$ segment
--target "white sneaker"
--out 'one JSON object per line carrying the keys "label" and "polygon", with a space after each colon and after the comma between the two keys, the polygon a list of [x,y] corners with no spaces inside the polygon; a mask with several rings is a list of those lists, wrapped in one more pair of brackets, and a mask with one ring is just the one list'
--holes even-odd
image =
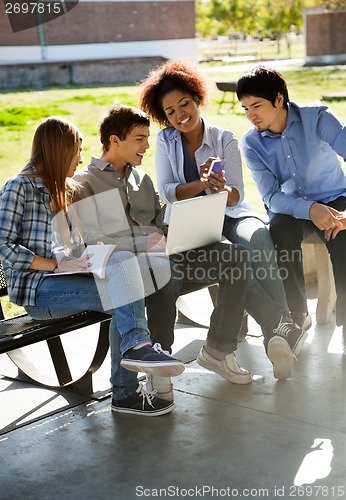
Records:
{"label": "white sneaker", "polygon": [[252,382],[252,376],[251,372],[244,368],[240,367],[236,360],[234,352],[227,355],[224,360],[219,360],[215,358],[205,351],[205,346],[203,346],[197,358],[197,363],[207,369],[217,373],[225,379],[233,383],[238,384],[247,384]]}
{"label": "white sneaker", "polygon": [[159,376],[147,375],[146,380],[146,390],[149,392],[154,392],[155,390],[155,395],[159,398],[168,401],[174,401],[173,392],[173,385],[170,377],[165,377]]}
{"label": "white sneaker", "polygon": [[275,335],[269,340],[267,349],[268,357],[273,364],[274,376],[277,379],[285,379],[290,378],[292,374],[292,370],[294,355],[289,344],[286,339],[278,335]]}

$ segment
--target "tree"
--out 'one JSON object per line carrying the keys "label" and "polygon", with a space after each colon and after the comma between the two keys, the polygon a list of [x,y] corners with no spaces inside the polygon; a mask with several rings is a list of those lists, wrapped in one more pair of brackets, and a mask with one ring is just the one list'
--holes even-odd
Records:
{"label": "tree", "polygon": [[[242,32],[252,35],[262,32],[262,36],[266,35],[270,38],[275,39],[280,39],[284,35],[292,32],[292,25],[297,30],[301,29],[303,22],[303,8],[314,5],[318,1],[322,2],[322,0],[196,0],[197,34],[204,37],[213,35],[229,35],[234,32]],[[346,4],[346,0],[328,0],[333,4]]]}

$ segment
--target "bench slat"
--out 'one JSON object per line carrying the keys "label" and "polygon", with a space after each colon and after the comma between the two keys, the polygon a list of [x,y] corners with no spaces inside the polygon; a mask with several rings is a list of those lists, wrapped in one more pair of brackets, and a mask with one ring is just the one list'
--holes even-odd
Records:
{"label": "bench slat", "polygon": [[0,321],[0,353],[26,346],[40,341],[49,339],[65,333],[108,320],[110,317],[107,313],[87,311],[69,317],[44,321],[39,321],[33,320],[27,315],[23,315],[13,318]]}

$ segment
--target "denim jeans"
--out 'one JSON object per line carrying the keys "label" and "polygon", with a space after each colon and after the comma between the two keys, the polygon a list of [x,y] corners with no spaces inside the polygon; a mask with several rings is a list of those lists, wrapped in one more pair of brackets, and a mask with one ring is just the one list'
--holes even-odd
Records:
{"label": "denim jeans", "polygon": [[[217,304],[212,313],[210,325],[206,342],[208,346],[227,353],[235,351],[237,347],[239,333],[245,309],[249,312],[262,328],[265,347],[273,334],[273,330],[278,324],[281,316],[288,313],[288,309],[277,300],[269,295],[259,280],[253,279],[252,265],[250,257],[250,252],[240,245],[231,244],[223,242],[182,253],[171,257],[172,273],[171,279],[166,286],[146,298],[148,317],[152,341],[160,343],[165,350],[170,350],[174,340],[174,328],[176,313],[175,303],[183,284],[192,284],[202,287],[211,284],[218,284]],[[268,230],[264,227],[267,237],[270,237]]]}
{"label": "denim jeans", "polygon": [[277,264],[275,248],[269,231],[263,222],[257,218],[253,217],[245,217],[237,219],[226,216],[224,221],[223,234],[231,242],[242,245],[248,252],[250,267],[247,274],[248,280],[248,290],[246,304],[246,309],[261,327],[264,337],[265,347],[273,334],[273,330],[277,325],[280,320],[281,316],[288,316],[289,312],[284,285],[281,278],[279,268]]}
{"label": "denim jeans", "polygon": [[[63,317],[87,310],[107,312],[112,315],[109,332],[111,361],[111,379],[113,398],[122,399],[135,392],[138,386],[137,374],[120,367],[121,355],[141,342],[150,342],[150,336],[145,315],[144,290],[141,274],[137,260],[130,252],[120,251],[112,254],[108,261],[105,279],[94,279],[93,275],[74,274],[66,275],[46,276],[41,282],[36,291],[36,305],[25,308],[29,315],[35,319],[42,320]],[[112,308],[104,307],[112,304]]]}
{"label": "denim jeans", "polygon": [[225,217],[223,235],[232,242],[241,245],[247,249],[250,254],[251,266],[253,270],[253,276],[267,293],[271,299],[281,304],[283,310],[288,311],[284,286],[281,279],[276,259],[276,254],[274,246],[269,230],[262,221],[254,217],[245,217],[237,219]]}
{"label": "denim jeans", "polygon": [[[147,295],[145,299],[149,330],[151,337],[153,343],[159,342],[164,350],[171,352],[171,348],[174,341],[174,330],[176,319],[176,301],[179,296],[183,281],[176,271],[175,267],[175,263],[167,258],[158,258],[163,261],[170,267],[170,278],[164,286],[158,287],[154,293]],[[155,266],[155,261],[151,260],[151,264]]]}
{"label": "denim jeans", "polygon": [[188,284],[202,287],[213,284],[218,284],[217,303],[212,313],[206,342],[208,346],[227,353],[233,352],[237,347],[239,333],[244,313],[247,287],[246,274],[245,270],[247,261],[246,255],[242,255],[243,249],[239,246],[226,243],[218,243],[192,250],[170,257],[171,267],[171,279],[165,286],[152,295],[146,298],[148,315],[151,335],[154,342],[159,342],[165,350],[170,350],[174,340],[174,326],[176,315],[176,308],[175,303],[179,295],[180,290],[183,284]]}

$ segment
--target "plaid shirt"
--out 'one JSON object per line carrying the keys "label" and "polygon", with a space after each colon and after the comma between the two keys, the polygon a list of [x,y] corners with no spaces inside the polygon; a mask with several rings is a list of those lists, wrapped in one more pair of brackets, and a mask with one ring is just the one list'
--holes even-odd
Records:
{"label": "plaid shirt", "polygon": [[49,193],[41,179],[23,175],[19,175],[9,179],[0,190],[0,260],[2,260],[7,282],[10,301],[22,306],[35,305],[35,289],[44,276],[44,271],[33,271],[29,269],[35,255],[48,258],[53,258],[52,251],[52,231],[51,224],[52,214],[49,202]]}

